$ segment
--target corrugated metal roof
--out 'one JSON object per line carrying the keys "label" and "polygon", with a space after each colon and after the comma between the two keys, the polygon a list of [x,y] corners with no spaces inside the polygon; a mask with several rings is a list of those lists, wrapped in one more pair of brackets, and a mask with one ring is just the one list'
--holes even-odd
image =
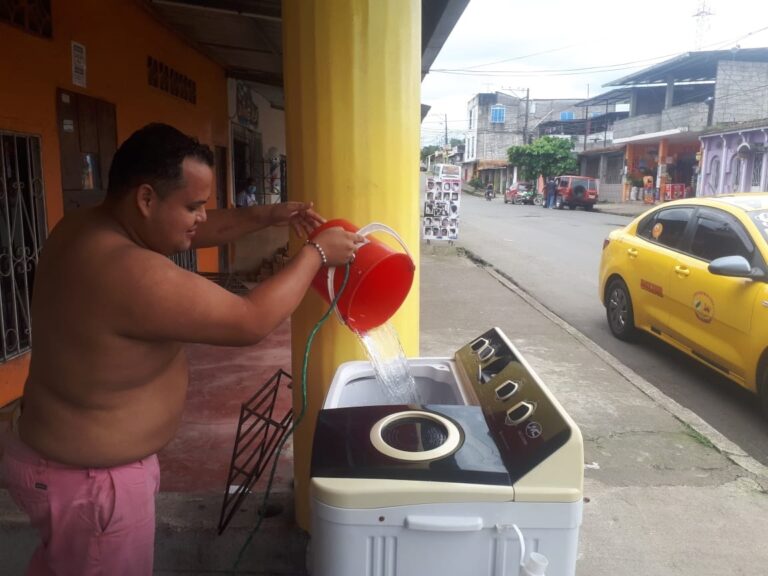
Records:
{"label": "corrugated metal roof", "polygon": [[715,81],[718,62],[725,60],[744,62],[768,62],[768,48],[755,48],[743,49],[735,48],[728,50],[689,52],[608,83],[603,86],[622,86],[666,84],[670,80],[676,83],[687,82]]}

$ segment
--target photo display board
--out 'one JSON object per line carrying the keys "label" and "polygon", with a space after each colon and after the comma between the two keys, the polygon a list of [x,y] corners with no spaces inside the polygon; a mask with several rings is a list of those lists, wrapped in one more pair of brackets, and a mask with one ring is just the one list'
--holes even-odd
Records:
{"label": "photo display board", "polygon": [[453,241],[458,239],[460,217],[461,178],[445,177],[427,177],[426,184],[424,207],[422,217],[422,239],[429,240]]}

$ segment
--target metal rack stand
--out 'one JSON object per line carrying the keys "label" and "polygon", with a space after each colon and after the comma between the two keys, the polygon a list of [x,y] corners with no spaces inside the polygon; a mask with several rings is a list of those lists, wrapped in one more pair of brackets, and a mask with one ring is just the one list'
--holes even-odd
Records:
{"label": "metal rack stand", "polygon": [[242,404],[222,506],[217,533],[222,534],[247,495],[274,457],[279,457],[275,453],[278,446],[290,429],[293,419],[293,409],[288,410],[278,421],[273,415],[279,389],[284,377],[292,382],[292,376],[280,368],[248,401]]}

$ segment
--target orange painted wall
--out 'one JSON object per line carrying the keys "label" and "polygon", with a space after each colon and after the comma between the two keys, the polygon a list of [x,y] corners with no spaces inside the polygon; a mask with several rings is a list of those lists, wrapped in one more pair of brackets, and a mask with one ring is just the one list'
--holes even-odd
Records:
{"label": "orange painted wall", "polygon": [[[40,135],[42,140],[43,172],[49,229],[53,227],[63,216],[63,207],[56,109],[56,89],[60,88],[108,101],[116,106],[118,144],[143,125],[152,121],[166,122],[210,145],[228,146],[228,126],[225,70],[183,41],[177,34],[159,22],[136,0],[53,0],[53,39],[44,39],[0,22],[0,129]],[[197,103],[193,105],[148,85],[146,64],[148,56],[152,56],[195,81],[197,86]],[[0,365],[0,406],[8,396],[18,395],[23,383],[18,366],[29,360],[22,359]],[[73,86],[71,72],[71,41],[85,45],[87,53],[87,88]],[[214,272],[217,268],[217,249],[198,251],[199,269]],[[211,197],[210,206],[215,208],[215,197]]]}

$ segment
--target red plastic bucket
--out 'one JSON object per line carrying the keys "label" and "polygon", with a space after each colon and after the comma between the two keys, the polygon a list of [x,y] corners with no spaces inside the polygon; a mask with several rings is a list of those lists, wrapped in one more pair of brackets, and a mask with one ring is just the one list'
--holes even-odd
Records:
{"label": "red plastic bucket", "polygon": [[[382,224],[373,223],[360,229],[342,218],[328,221],[313,231],[309,238],[312,239],[325,229],[339,226],[350,232],[355,232],[367,237],[367,242],[358,248],[354,260],[350,266],[350,272],[348,282],[337,304],[337,312],[341,320],[354,331],[363,333],[384,323],[398,310],[407,296],[413,283],[415,266],[402,240],[392,229]],[[312,286],[327,302],[331,302],[343,283],[343,269],[336,273],[334,268],[322,268],[313,280]],[[389,246],[367,235],[377,231],[386,232],[394,236],[404,249],[406,253],[393,251]]]}

